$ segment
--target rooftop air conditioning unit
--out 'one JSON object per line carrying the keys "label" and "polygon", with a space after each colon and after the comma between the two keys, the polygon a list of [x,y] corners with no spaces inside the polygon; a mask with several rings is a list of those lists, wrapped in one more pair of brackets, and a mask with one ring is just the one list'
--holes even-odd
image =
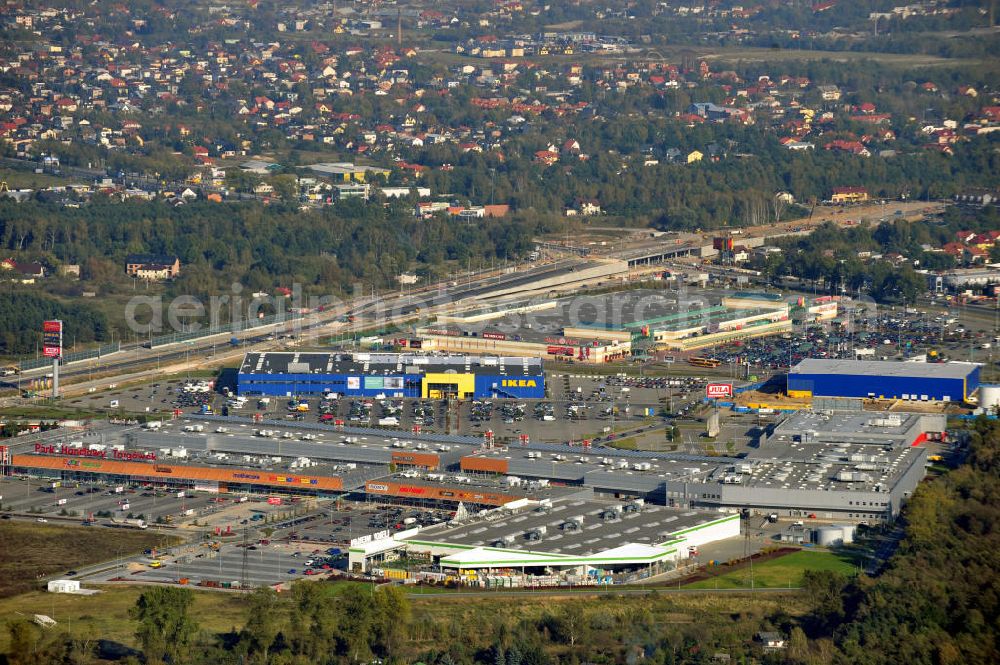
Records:
{"label": "rooftop air conditioning unit", "polygon": [[546,527],[542,526],[531,530],[525,533],[525,538],[530,541],[540,541],[545,533]]}

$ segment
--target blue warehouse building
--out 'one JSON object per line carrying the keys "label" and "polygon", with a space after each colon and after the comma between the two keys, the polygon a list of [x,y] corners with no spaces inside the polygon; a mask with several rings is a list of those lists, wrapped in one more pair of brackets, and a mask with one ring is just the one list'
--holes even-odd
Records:
{"label": "blue warehouse building", "polygon": [[456,356],[413,354],[301,352],[265,352],[246,354],[239,371],[237,381],[238,394],[250,396],[286,396],[319,395],[331,393],[349,397],[403,397],[433,399],[449,398],[472,399],[495,398],[540,399],[545,397],[544,373],[541,359],[528,357]]}
{"label": "blue warehouse building", "polygon": [[966,401],[978,388],[980,383],[980,364],[959,362],[935,363],[825,359],[804,359],[790,370],[787,380],[787,392],[790,397],[807,398],[814,396],[890,399],[954,402]]}

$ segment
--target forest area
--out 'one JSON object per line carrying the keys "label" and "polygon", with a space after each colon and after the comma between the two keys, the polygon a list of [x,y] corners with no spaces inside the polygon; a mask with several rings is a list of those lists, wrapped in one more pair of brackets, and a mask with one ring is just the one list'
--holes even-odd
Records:
{"label": "forest area", "polygon": [[[190,610],[194,595],[189,589],[155,588],[143,591],[130,612],[137,652],[124,662],[179,665],[256,663],[316,665],[366,663],[448,665],[551,665],[583,663],[676,665],[713,662],[715,653],[728,654],[734,663],[757,662],[794,665],[988,665],[1000,659],[996,619],[1000,610],[1000,423],[980,418],[964,430],[967,457],[960,466],[922,484],[904,509],[905,536],[881,576],[848,578],[833,572],[807,572],[803,591],[783,599],[728,596],[724,600],[675,598],[668,594],[566,599],[414,599],[400,585],[376,589],[366,584],[296,583],[289,594],[260,589],[245,597],[242,617],[233,617],[233,629],[217,634],[202,631]],[[9,621],[10,648],[0,661],[6,665],[95,662],[96,643],[63,633],[44,633],[23,619]],[[763,654],[753,637],[760,630],[777,631],[788,637],[786,648]]]}
{"label": "forest area", "polygon": [[[97,202],[75,209],[44,203],[20,204],[0,199],[0,248],[15,251],[19,261],[39,261],[55,274],[63,265],[79,265],[80,280],[49,276],[39,284],[23,286],[8,282],[0,294],[0,356],[32,354],[41,338],[41,321],[64,318],[66,347],[106,340],[119,321],[109,321],[108,302],[138,292],[149,294],[150,285],[138,284],[125,273],[125,258],[129,253],[179,256],[181,273],[174,281],[152,285],[153,292],[169,297],[187,295],[203,298],[232,291],[272,293],[276,287],[300,287],[303,296],[346,296],[358,289],[398,289],[397,275],[413,271],[423,283],[461,271],[519,260],[533,249],[535,236],[561,227],[542,217],[530,215],[471,224],[443,218],[418,219],[403,204],[367,206],[351,200],[333,209],[303,211],[293,204],[271,204],[195,202],[176,208],[162,202],[130,203]],[[92,303],[83,294],[100,294],[101,302]]]}
{"label": "forest area", "polygon": [[67,347],[106,340],[111,329],[104,313],[86,304],[79,303],[71,305],[65,304],[56,299],[33,293],[14,292],[10,293],[0,293],[0,344],[0,356],[26,355],[38,352],[41,339],[42,322],[46,320],[63,320],[64,342]]}
{"label": "forest area", "polygon": [[349,294],[357,281],[379,288],[396,284],[395,276],[415,268],[419,276],[446,273],[450,261],[459,269],[505,259],[514,260],[532,248],[534,235],[552,230],[541,218],[528,217],[472,224],[439,218],[424,220],[414,217],[404,203],[385,207],[350,201],[333,209],[302,211],[296,205],[194,202],[177,208],[162,202],[116,204],[97,202],[74,210],[46,204],[21,205],[0,200],[0,246],[54,265],[69,263],[81,265],[81,279],[95,284],[104,293],[132,287],[125,275],[124,258],[131,253],[178,255],[182,267],[180,277],[169,286],[168,293],[197,295],[224,291],[236,282],[253,291],[300,283],[305,294]]}

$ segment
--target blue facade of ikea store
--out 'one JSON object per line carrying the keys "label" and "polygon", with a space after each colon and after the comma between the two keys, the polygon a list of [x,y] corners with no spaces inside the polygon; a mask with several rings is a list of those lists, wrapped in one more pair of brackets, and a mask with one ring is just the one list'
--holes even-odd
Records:
{"label": "blue facade of ikea store", "polygon": [[422,376],[418,375],[403,375],[395,377],[350,375],[344,374],[293,374],[283,373],[265,374],[245,373],[241,372],[238,376],[238,394],[250,396],[285,396],[320,395],[333,392],[341,395],[361,397],[374,397],[380,394],[403,397],[420,397]]}
{"label": "blue facade of ikea store", "polygon": [[[238,394],[250,396],[289,396],[320,395],[332,392],[347,397],[378,397],[419,398],[428,396],[424,386],[427,376],[422,374],[381,375],[377,376],[352,374],[267,374],[239,373],[238,378]],[[456,374],[450,376],[469,378],[474,388],[471,395],[466,391],[457,391],[453,396],[461,398],[488,399],[492,398],[527,399],[541,399],[545,397],[544,374],[514,377],[473,373],[473,376]],[[439,382],[429,381],[433,385]]]}
{"label": "blue facade of ikea store", "polygon": [[293,397],[334,393],[347,397],[386,397],[434,399],[445,398],[471,399],[494,398],[528,399],[545,397],[543,364],[539,358],[401,353],[343,353],[315,351],[297,352],[251,352],[246,354],[238,374],[237,387],[239,394],[249,396],[282,396]]}
{"label": "blue facade of ikea store", "polygon": [[866,361],[822,361],[809,359],[792,368],[788,376],[787,385],[789,396],[811,396],[898,399],[921,401],[943,401],[960,402],[966,400],[978,389],[980,381],[980,366],[972,363],[942,363],[938,364]]}

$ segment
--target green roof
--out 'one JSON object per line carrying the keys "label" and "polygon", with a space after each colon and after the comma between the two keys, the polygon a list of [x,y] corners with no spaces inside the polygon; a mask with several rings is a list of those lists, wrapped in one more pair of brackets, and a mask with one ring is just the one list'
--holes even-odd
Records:
{"label": "green roof", "polygon": [[727,299],[728,298],[754,300],[766,300],[775,302],[783,300],[783,296],[779,294],[756,292],[736,292],[738,293],[726,294]]}

